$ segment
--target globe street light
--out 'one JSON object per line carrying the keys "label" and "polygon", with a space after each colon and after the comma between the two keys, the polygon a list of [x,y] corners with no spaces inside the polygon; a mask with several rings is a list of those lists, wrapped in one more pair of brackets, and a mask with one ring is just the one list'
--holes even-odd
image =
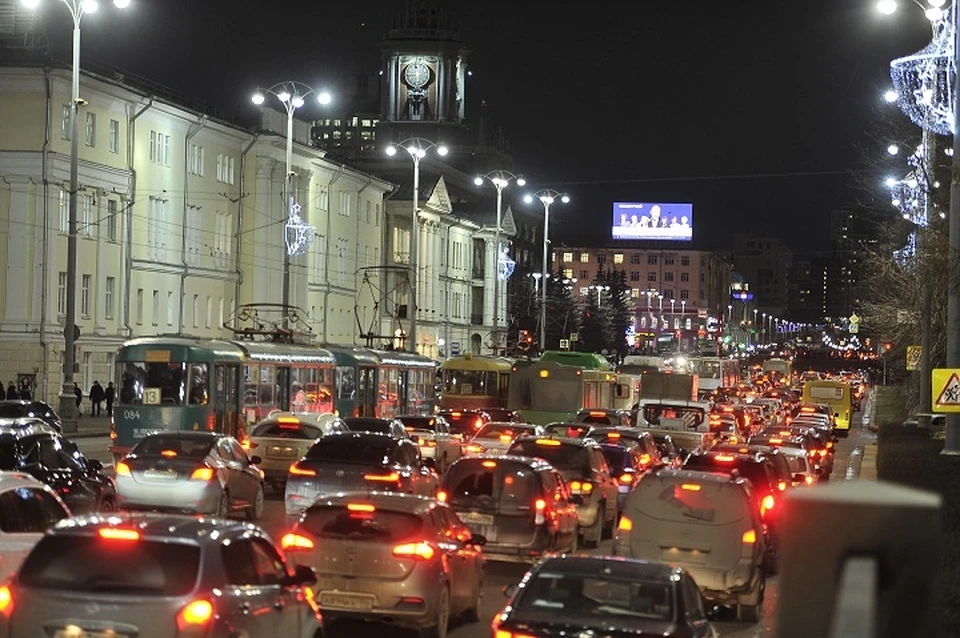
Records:
{"label": "globe street light", "polygon": [[[597,295],[597,305],[599,309],[602,303],[602,293],[610,290],[610,285],[589,285],[588,289],[596,291]],[[572,281],[576,282],[576,278]]]}
{"label": "globe street light", "polygon": [[549,241],[549,213],[551,205],[557,200],[565,204],[570,201],[569,195],[550,189],[543,189],[534,194],[528,194],[524,197],[524,201],[529,204],[538,199],[544,207],[543,253],[542,270],[542,277],[544,284],[541,290],[540,327],[540,345],[541,351],[546,351],[546,298],[549,251],[548,247]]}
{"label": "globe street light", "polygon": [[524,178],[509,171],[499,170],[476,177],[474,181],[477,186],[482,186],[484,181],[488,181],[495,186],[497,194],[496,213],[495,246],[494,298],[493,311],[493,327],[495,332],[500,326],[500,271],[502,203],[502,192],[511,182],[515,182],[518,186],[523,186],[527,183]]}
{"label": "globe street light", "polygon": [[[59,410],[64,432],[76,432],[78,413],[76,403],[74,374],[76,365],[76,341],[79,331],[76,325],[77,243],[77,200],[79,188],[78,166],[79,158],[78,127],[79,108],[86,103],[79,96],[80,58],[80,27],[83,16],[96,11],[100,4],[95,0],[60,0],[70,11],[73,22],[70,123],[71,154],[70,159],[70,185],[68,205],[67,261],[66,266],[67,275],[65,297],[63,380],[59,395]],[[38,8],[41,0],[21,0],[26,9]],[[122,10],[130,4],[130,0],[114,0],[114,5]]]}
{"label": "globe street light", "polygon": [[448,148],[444,145],[424,138],[412,137],[387,147],[385,151],[388,156],[395,156],[399,147],[407,152],[413,162],[414,170],[412,213],[412,221],[410,243],[411,302],[408,308],[408,313],[410,320],[410,329],[408,337],[411,352],[417,353],[417,330],[418,266],[419,231],[419,173],[420,161],[427,156],[428,152],[434,150],[440,157],[448,155]]}
{"label": "globe street light", "polygon": [[284,232],[285,249],[283,253],[282,272],[282,289],[283,327],[287,329],[290,310],[290,256],[302,253],[312,241],[313,233],[304,231],[313,230],[305,227],[299,214],[300,206],[295,200],[295,190],[293,186],[292,156],[293,152],[293,122],[295,111],[305,105],[305,99],[315,94],[318,103],[325,106],[331,102],[331,95],[325,91],[319,91],[303,83],[295,81],[285,81],[264,89],[258,89],[251,97],[251,101],[258,106],[264,104],[267,95],[274,95],[284,107],[287,115],[286,128],[285,175],[283,186],[283,201],[287,211]]}

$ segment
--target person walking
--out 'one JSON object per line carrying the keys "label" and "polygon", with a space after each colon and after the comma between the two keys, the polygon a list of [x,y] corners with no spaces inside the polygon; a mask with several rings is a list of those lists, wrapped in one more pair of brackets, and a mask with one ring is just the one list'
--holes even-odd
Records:
{"label": "person walking", "polygon": [[10,381],[8,385],[6,392],[5,398],[8,400],[19,400],[19,394],[13,381]]}
{"label": "person walking", "polygon": [[89,397],[91,404],[91,416],[99,417],[101,413],[101,405],[105,398],[105,393],[103,388],[99,383],[99,381],[95,380],[89,392]]}
{"label": "person walking", "polygon": [[81,403],[82,405],[83,394],[78,384],[75,383],[75,390],[77,414],[78,418],[82,416]]}
{"label": "person walking", "polygon": [[104,391],[104,395],[106,406],[106,412],[108,416],[112,416],[113,405],[115,397],[115,389],[114,385],[112,381],[109,381],[107,387]]}

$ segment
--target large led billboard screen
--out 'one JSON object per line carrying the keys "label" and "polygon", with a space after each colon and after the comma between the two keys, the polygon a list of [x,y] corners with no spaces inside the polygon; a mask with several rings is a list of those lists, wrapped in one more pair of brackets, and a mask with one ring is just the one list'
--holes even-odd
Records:
{"label": "large led billboard screen", "polygon": [[613,239],[669,240],[677,241],[692,241],[693,219],[693,206],[689,203],[654,203],[614,202],[613,207],[613,218],[612,235]]}

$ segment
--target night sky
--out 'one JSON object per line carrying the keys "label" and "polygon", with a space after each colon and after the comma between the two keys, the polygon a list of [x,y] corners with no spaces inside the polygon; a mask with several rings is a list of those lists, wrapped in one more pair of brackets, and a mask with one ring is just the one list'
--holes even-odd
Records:
{"label": "night sky", "polygon": [[[468,118],[475,122],[480,98],[500,123],[516,157],[515,169],[535,184],[569,192],[573,202],[558,213],[560,239],[575,243],[608,241],[612,201],[693,202],[697,247],[728,249],[732,232],[752,229],[780,236],[797,255],[829,249],[829,212],[868,195],[851,187],[865,177],[879,184],[886,173],[855,148],[863,144],[882,90],[889,85],[889,59],[917,51],[929,41],[929,24],[910,0],[892,17],[874,11],[875,0],[766,0],[556,3],[488,1],[450,3],[468,49]],[[83,58],[145,76],[228,112],[253,113],[248,96],[254,87],[291,79],[336,89],[349,73],[379,70],[378,42],[388,27],[392,11],[403,10],[404,0],[327,3],[310,0],[280,0],[274,3],[216,0],[133,0],[132,8],[120,13],[103,0],[101,11],[83,18]],[[70,53],[70,18],[59,2],[47,0],[48,33],[57,52]]]}

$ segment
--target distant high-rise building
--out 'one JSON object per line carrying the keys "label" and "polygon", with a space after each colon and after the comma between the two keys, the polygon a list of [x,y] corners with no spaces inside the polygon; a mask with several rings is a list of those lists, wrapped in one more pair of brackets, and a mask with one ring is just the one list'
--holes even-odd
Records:
{"label": "distant high-rise building", "polygon": [[761,311],[776,316],[783,317],[788,306],[789,275],[793,260],[793,253],[779,238],[751,233],[735,233],[732,260],[734,269],[741,274],[754,294],[755,307]]}
{"label": "distant high-rise building", "polygon": [[828,287],[824,302],[826,318],[839,319],[861,312],[864,294],[863,279],[864,258],[871,245],[876,243],[880,220],[876,212],[863,208],[847,208],[833,211],[831,215],[831,231],[832,253],[827,271]]}

